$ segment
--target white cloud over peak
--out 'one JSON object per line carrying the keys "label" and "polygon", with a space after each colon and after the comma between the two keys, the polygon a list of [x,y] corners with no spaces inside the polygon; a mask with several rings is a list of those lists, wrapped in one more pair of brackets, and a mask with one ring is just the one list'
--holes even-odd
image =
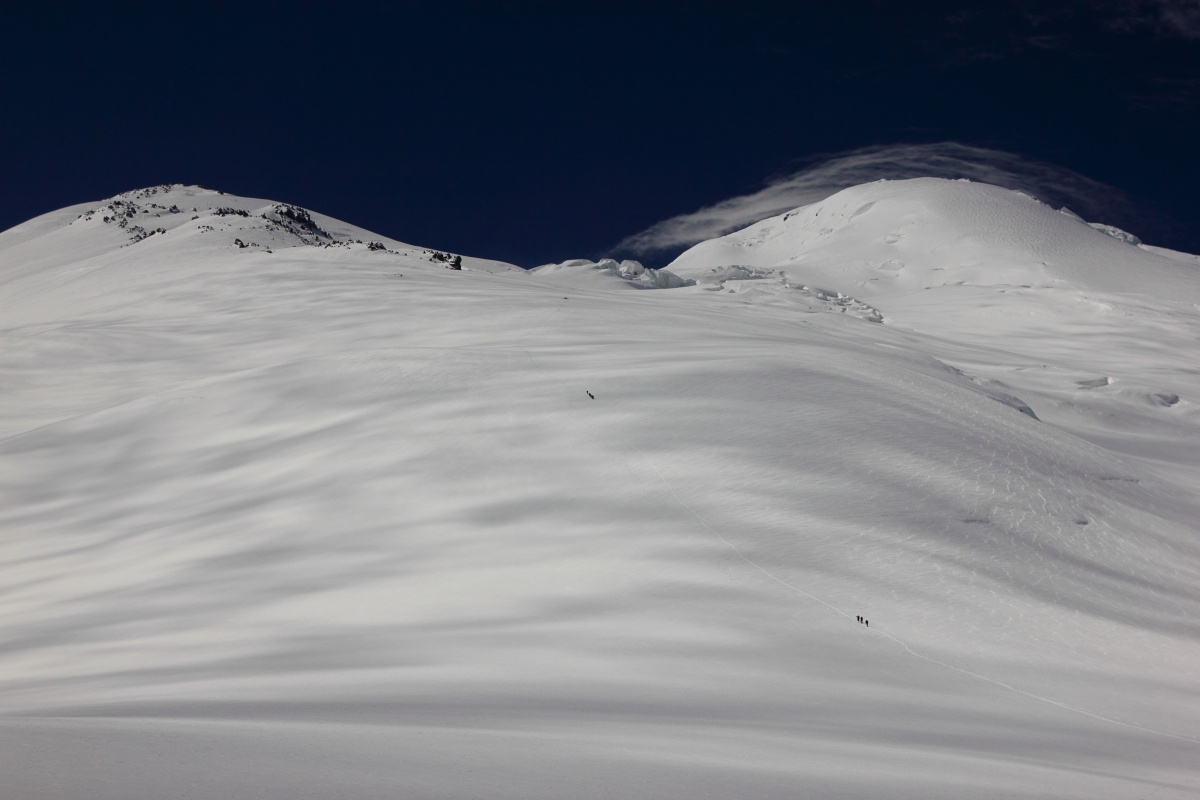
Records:
{"label": "white cloud over peak", "polygon": [[644,255],[682,249],[701,241],[714,238],[790,209],[816,202],[844,188],[881,179],[902,179],[918,177],[964,178],[1024,191],[1054,206],[1067,206],[1090,221],[1126,224],[1135,215],[1127,198],[1119,190],[1062,167],[1031,160],[1013,153],[950,142],[927,144],[903,144],[862,148],[830,156],[785,177],[775,179],[754,193],[733,197],[695,211],[663,220],[619,242],[615,251]]}

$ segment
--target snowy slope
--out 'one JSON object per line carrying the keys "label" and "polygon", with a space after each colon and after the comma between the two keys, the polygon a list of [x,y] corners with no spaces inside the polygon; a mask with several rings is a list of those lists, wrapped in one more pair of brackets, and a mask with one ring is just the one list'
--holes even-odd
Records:
{"label": "snowy slope", "polygon": [[1114,228],[1091,226],[1068,211],[1056,211],[1021,192],[963,180],[925,178],[871,183],[848,188],[824,200],[760,222],[735,233],[694,246],[668,268],[694,279],[713,266],[793,267],[824,286],[853,288],[852,294],[866,298],[950,285],[992,285],[1077,288],[1100,292],[1145,294],[1193,303],[1200,302],[1200,285],[1195,262],[1188,264],[1126,241],[1131,236]]}
{"label": "snowy slope", "polygon": [[[22,798],[299,797],[982,797],[1200,797],[1200,557],[1194,306],[1189,259],[1135,247],[1027,199],[975,184],[900,182],[852,188],[811,208],[690,250],[669,269],[694,285],[648,276],[629,264],[572,262],[527,273],[464,257],[459,271],[434,255],[316,215],[189,187],[167,187],[52,213],[0,235],[0,494],[0,793]],[[905,267],[881,273],[873,259],[898,247]],[[116,199],[140,206],[124,227],[112,218]],[[912,221],[899,244],[869,239]]]}
{"label": "snowy slope", "polygon": [[1163,461],[1200,479],[1200,441],[1196,441],[1198,380],[1194,364],[1200,332],[1200,258],[1142,244],[1117,229],[1089,225],[1067,211],[1056,211],[1023,194],[984,184],[928,178],[865,184],[690,249],[669,266],[669,270],[721,291],[759,302],[811,305],[811,294],[832,296],[849,312],[921,335],[920,349],[970,373],[980,384],[1015,393],[1035,405],[1040,417],[1106,447]]}

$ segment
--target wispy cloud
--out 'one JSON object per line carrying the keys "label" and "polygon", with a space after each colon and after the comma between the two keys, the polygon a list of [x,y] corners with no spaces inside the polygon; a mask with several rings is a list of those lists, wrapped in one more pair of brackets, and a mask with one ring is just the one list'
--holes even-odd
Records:
{"label": "wispy cloud", "polygon": [[979,3],[957,10],[932,30],[926,44],[949,65],[1000,61],[1036,52],[1056,52],[1066,58],[1096,58],[1105,56],[1114,45],[1113,34],[1131,39],[1146,37],[1164,40],[1200,40],[1200,0],[1059,0],[1049,3],[1039,0],[1013,0],[1007,3]]}
{"label": "wispy cloud", "polygon": [[826,157],[790,175],[770,181],[758,192],[731,198],[696,211],[667,219],[621,241],[616,252],[644,255],[682,249],[701,241],[716,237],[793,208],[816,202],[846,187],[882,179],[901,179],[919,177],[963,178],[1021,190],[1055,206],[1067,206],[1088,220],[1123,225],[1136,217],[1131,203],[1121,191],[1062,167],[1030,160],[1012,153],[951,142],[928,144],[904,144],[863,148]]}
{"label": "wispy cloud", "polygon": [[1200,0],[1117,0],[1109,10],[1111,26],[1119,30],[1132,31],[1147,30],[1162,35],[1182,37],[1188,39],[1200,40]]}
{"label": "wispy cloud", "polygon": [[1200,0],[1158,0],[1159,12],[1164,22],[1178,34],[1190,39],[1200,39]]}

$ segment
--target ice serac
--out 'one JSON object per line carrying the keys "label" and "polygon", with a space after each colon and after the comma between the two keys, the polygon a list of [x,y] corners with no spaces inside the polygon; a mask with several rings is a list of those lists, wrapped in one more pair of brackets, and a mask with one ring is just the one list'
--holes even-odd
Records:
{"label": "ice serac", "polygon": [[543,265],[530,270],[530,274],[540,279],[551,279],[569,283],[574,280],[594,280],[594,276],[604,276],[618,279],[633,288],[656,289],[678,288],[690,285],[695,282],[680,277],[665,269],[649,269],[636,260],[624,260],[619,262],[613,259],[604,258],[597,261],[585,259],[572,259],[560,263]]}
{"label": "ice serac", "polygon": [[184,186],[155,187],[45,215],[0,236],[0,798],[108,799],[209,798],[733,798],[1182,800],[1200,792],[1200,434],[1199,311],[1187,298],[1196,258],[1137,245],[1019,195],[976,184],[911,181],[867,185],[690,251],[666,272],[630,262],[574,261],[528,271],[388,239],[295,205]]}

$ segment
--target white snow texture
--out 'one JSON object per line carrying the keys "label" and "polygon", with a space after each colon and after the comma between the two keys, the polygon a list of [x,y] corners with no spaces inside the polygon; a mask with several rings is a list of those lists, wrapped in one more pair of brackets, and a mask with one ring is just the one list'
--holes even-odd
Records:
{"label": "white snow texture", "polygon": [[1152,247],[1007,189],[963,181],[918,179],[864,184],[691,249],[661,272],[618,261],[575,261],[528,270],[396,242],[297,207],[189,186],[154,187],[44,215],[0,235],[0,797],[24,800],[206,798],[1200,798],[1200,306],[1200,258]]}

